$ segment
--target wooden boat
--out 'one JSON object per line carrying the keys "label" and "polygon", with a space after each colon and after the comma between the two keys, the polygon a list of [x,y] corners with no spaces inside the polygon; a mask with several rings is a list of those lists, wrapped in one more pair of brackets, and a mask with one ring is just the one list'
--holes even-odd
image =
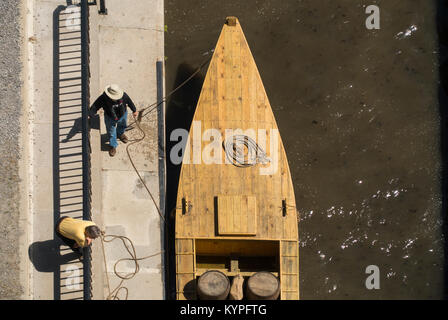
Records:
{"label": "wooden boat", "polygon": [[[234,17],[228,17],[223,27],[206,75],[189,134],[189,141],[185,151],[178,188],[175,223],[176,283],[177,299],[197,299],[197,278],[209,270],[218,270],[231,278],[239,274],[246,279],[260,270],[271,272],[280,280],[280,299],[292,300],[299,299],[299,266],[298,221],[293,187],[285,151],[279,135],[277,144],[273,138],[278,128],[259,73],[238,19]],[[194,137],[202,137],[208,129],[216,129],[224,138],[227,129],[253,130],[257,132],[266,132],[265,161],[245,165],[230,161],[210,164],[210,159],[204,151],[209,142],[203,136],[195,146]],[[226,159],[229,154],[223,143],[218,153],[210,156]],[[261,169],[271,167],[274,157],[278,167],[270,174],[261,174]],[[194,161],[195,157],[202,157],[201,161]],[[262,154],[264,150],[258,150],[257,155]],[[214,142],[220,144],[224,139]]]}

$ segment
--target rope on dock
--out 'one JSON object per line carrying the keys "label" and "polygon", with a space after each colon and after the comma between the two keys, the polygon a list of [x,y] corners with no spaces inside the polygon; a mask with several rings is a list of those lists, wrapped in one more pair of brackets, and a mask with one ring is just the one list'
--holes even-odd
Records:
{"label": "rope on dock", "polygon": [[[128,300],[129,289],[123,285],[124,282],[133,278],[140,270],[139,260],[140,261],[159,255],[163,253],[163,250],[157,253],[143,257],[137,257],[136,251],[133,242],[128,237],[116,235],[107,235],[103,232],[101,236],[101,244],[108,289],[108,293],[107,300],[120,300],[119,296],[120,292],[124,291],[124,300]],[[147,107],[140,110],[139,113],[140,113],[137,120],[133,114],[134,122],[129,125],[135,124],[141,133],[141,137],[136,139],[130,140],[126,147],[126,151],[131,164],[139,179],[145,188],[152,200],[166,229],[167,223],[154,197],[136,167],[129,150],[129,146],[139,143],[145,139],[147,133],[140,127],[140,122],[143,117],[154,111],[161,105],[171,96],[191,80],[211,59],[211,57],[209,57],[189,77],[174,89],[160,101],[154,103]],[[121,240],[130,257],[117,260],[114,265],[114,274],[121,279],[118,285],[112,290],[111,289],[109,276],[107,266],[107,261],[105,252],[104,243],[112,242],[117,239]],[[124,261],[134,261],[134,271],[127,273],[120,273],[117,269],[118,264]],[[147,109],[148,111],[144,113]]]}
{"label": "rope on dock", "polygon": [[[146,136],[146,132],[141,128],[140,123],[141,119],[157,109],[161,105],[171,96],[191,80],[192,80],[195,75],[199,73],[202,69],[211,59],[209,56],[190,76],[174,89],[165,96],[161,101],[153,103],[147,107],[140,110],[139,113],[140,113],[137,120],[133,114],[134,122],[129,125],[135,124],[139,130],[143,135],[139,138],[134,140],[130,140],[130,143],[127,144],[126,149],[127,154],[133,168],[137,175],[138,175],[139,179],[147,191],[151,198],[157,210],[162,221],[166,224],[166,220],[161,211],[148,187],[143,179],[140,174],[134,163],[131,155],[129,149],[130,146],[143,141]],[[149,110],[145,113],[143,112]]]}
{"label": "rope on dock", "polygon": [[[132,279],[140,270],[139,261],[145,260],[163,253],[165,251],[161,251],[147,256],[141,257],[137,257],[135,247],[132,241],[128,237],[116,235],[107,235],[103,233],[101,236],[101,243],[105,269],[108,289],[108,293],[107,300],[120,300],[119,295],[121,291],[125,292],[124,300],[128,300],[129,289],[123,285],[124,281]],[[117,239],[122,241],[123,245],[130,256],[130,258],[123,258],[116,261],[113,269],[116,276],[121,279],[118,285],[112,290],[111,289],[109,276],[107,267],[107,263],[104,245],[104,243],[111,242]],[[132,272],[124,273],[120,273],[117,269],[118,264],[124,261],[130,261],[134,262],[134,269]]]}

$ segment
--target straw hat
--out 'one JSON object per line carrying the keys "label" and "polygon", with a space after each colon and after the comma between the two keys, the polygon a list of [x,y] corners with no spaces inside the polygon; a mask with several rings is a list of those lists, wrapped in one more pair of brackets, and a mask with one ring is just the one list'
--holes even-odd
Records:
{"label": "straw hat", "polygon": [[106,95],[113,100],[118,100],[122,98],[123,96],[123,90],[116,84],[113,84],[106,86],[105,91]]}

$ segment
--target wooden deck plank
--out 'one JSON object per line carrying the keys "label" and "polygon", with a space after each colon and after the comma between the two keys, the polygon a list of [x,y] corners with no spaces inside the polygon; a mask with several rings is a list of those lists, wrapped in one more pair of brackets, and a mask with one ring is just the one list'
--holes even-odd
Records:
{"label": "wooden deck plank", "polygon": [[[250,220],[251,216],[249,215],[244,215],[244,214],[240,216],[240,222],[241,230],[242,230],[246,233],[250,233],[251,231],[248,227],[248,220]],[[244,197],[241,208],[242,212],[250,212],[251,208],[249,206],[250,197]]]}
{"label": "wooden deck plank", "polygon": [[191,214],[190,205],[194,206],[193,199],[193,188],[192,184],[193,184],[194,175],[192,175],[192,166],[193,165],[189,164],[185,166],[185,174],[183,177],[183,196],[185,200],[186,204],[186,214],[182,215],[183,221],[183,226],[184,230],[183,235],[191,237],[192,235],[191,229],[192,227]]}
{"label": "wooden deck plank", "polygon": [[253,196],[251,196],[247,198],[248,206],[248,212],[252,212],[255,214],[251,215],[247,215],[247,231],[248,233],[256,235],[257,233],[257,218],[258,214],[257,209],[257,198]]}
{"label": "wooden deck plank", "polygon": [[[217,60],[218,58],[219,60],[219,54],[217,58],[211,62],[209,69],[210,75],[209,81],[210,95],[210,108],[207,109],[209,109],[211,114],[210,119],[210,120],[214,121],[218,121],[219,119],[219,110],[218,87],[218,79]],[[208,108],[203,108],[206,109]]]}

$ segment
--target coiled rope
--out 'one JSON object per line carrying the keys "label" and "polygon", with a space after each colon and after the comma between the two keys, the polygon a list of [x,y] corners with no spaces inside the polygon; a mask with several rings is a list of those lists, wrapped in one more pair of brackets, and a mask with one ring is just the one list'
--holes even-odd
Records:
{"label": "coiled rope", "polygon": [[[125,300],[127,300],[129,292],[128,288],[123,286],[124,281],[132,279],[140,270],[140,266],[138,262],[147,259],[151,258],[163,253],[165,251],[161,251],[147,256],[141,257],[137,257],[136,251],[133,242],[129,238],[124,236],[110,235],[105,235],[104,232],[101,236],[101,242],[106,274],[107,283],[108,287],[108,292],[107,300],[120,300],[119,296],[118,296],[121,291],[125,291]],[[117,239],[121,240],[122,243],[126,250],[129,254],[131,258],[123,258],[116,261],[113,269],[116,276],[121,279],[118,285],[112,290],[110,286],[110,280],[108,275],[107,266],[107,262],[105,254],[104,243],[112,242]],[[134,262],[134,269],[132,272],[124,273],[120,273],[117,268],[118,264],[125,261],[130,261]]]}
{"label": "coiled rope", "polygon": [[246,167],[253,166],[258,163],[266,164],[272,161],[271,160],[263,149],[250,137],[246,135],[234,135],[227,137],[223,143],[223,147],[227,158],[232,164],[238,167]]}

